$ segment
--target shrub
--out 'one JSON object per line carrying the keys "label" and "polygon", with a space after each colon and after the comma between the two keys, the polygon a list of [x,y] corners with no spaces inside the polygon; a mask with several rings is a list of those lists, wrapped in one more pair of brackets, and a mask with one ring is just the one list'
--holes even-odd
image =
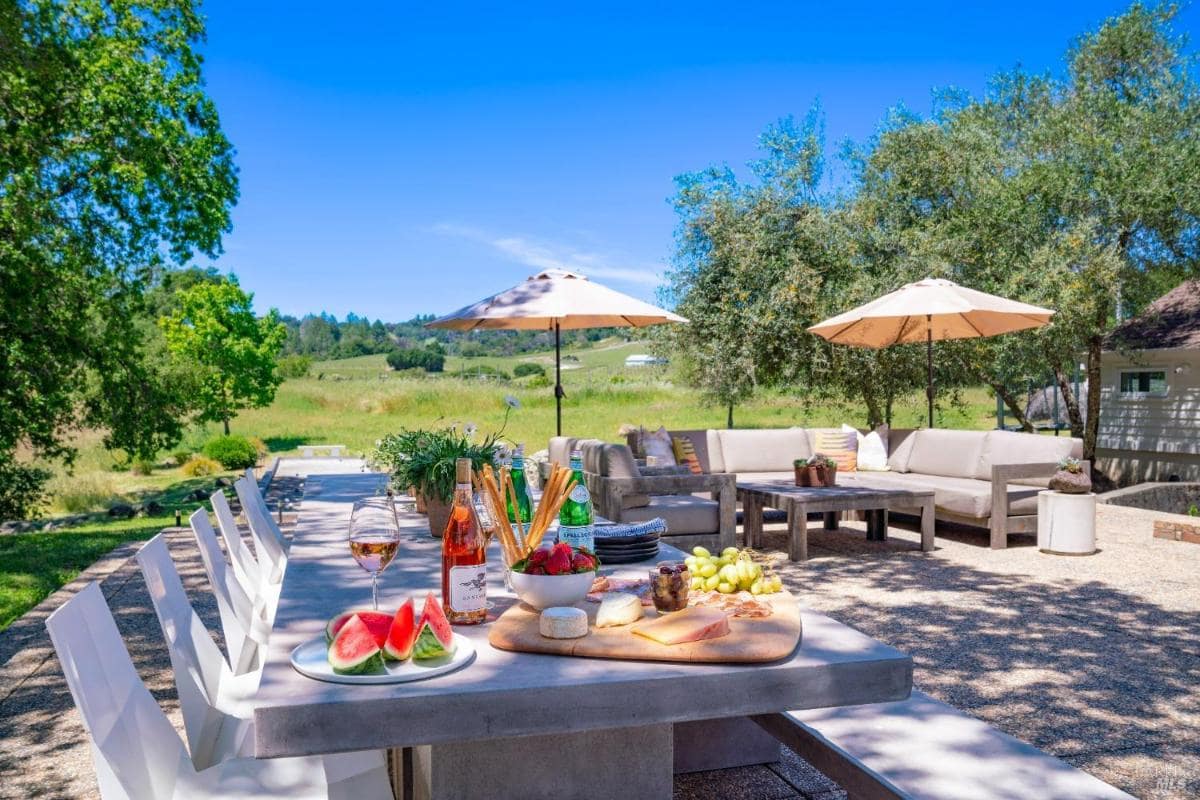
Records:
{"label": "shrub", "polygon": [[277,369],[280,376],[284,378],[302,378],[308,375],[312,362],[310,357],[303,355],[294,354],[283,356],[277,359]]}
{"label": "shrub", "polygon": [[428,372],[442,372],[444,368],[444,356],[440,349],[436,350],[429,348],[402,348],[389,353],[386,359],[389,366],[394,370],[403,370],[415,368],[420,368]]}
{"label": "shrub", "polygon": [[552,382],[549,376],[543,374],[532,378],[527,384],[527,388],[532,389],[536,389],[547,388],[551,386]]}
{"label": "shrub", "polygon": [[147,476],[152,474],[156,464],[153,459],[139,458],[133,461],[130,467],[131,474],[136,475]]}
{"label": "shrub", "polygon": [[247,441],[254,447],[257,454],[258,460],[260,462],[270,454],[270,449],[264,441],[258,437],[247,437]]}
{"label": "shrub", "polygon": [[190,477],[201,477],[211,475],[221,471],[221,464],[211,458],[200,455],[195,455],[182,465],[181,469],[184,474]]}
{"label": "shrub", "polygon": [[545,374],[545,368],[540,364],[529,362],[522,362],[515,366],[512,373],[514,377],[524,377],[533,375],[540,376]]}
{"label": "shrub", "polygon": [[0,455],[0,520],[13,519],[24,519],[44,504],[46,500],[45,486],[52,474],[46,470],[9,461]]}
{"label": "shrub", "polygon": [[193,452],[189,450],[180,450],[173,453],[170,457],[176,467],[181,466],[189,460],[193,454]]}
{"label": "shrub", "polygon": [[258,453],[254,444],[244,437],[233,435],[228,436],[220,436],[210,440],[204,447],[204,455],[218,462],[226,469],[243,469],[254,466],[258,460]]}

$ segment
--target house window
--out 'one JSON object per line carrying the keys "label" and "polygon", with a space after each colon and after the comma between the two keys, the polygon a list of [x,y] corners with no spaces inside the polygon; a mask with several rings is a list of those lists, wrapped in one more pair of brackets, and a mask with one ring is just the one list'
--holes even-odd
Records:
{"label": "house window", "polygon": [[1120,395],[1129,397],[1166,396],[1168,387],[1165,370],[1132,370],[1120,372]]}

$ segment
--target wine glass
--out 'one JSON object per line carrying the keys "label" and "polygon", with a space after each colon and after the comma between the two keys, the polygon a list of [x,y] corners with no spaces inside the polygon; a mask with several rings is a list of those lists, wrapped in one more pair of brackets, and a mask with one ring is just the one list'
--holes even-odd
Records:
{"label": "wine glass", "polygon": [[378,576],[393,560],[398,550],[400,535],[396,517],[387,507],[386,498],[372,498],[356,502],[351,515],[348,540],[351,553],[358,564],[372,576],[373,609],[378,610]]}

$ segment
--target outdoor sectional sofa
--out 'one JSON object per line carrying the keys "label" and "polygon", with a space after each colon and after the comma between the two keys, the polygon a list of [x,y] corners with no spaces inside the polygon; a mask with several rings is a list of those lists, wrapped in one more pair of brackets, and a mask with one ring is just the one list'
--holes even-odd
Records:
{"label": "outdoor sectional sofa", "polygon": [[[936,429],[894,430],[889,434],[889,471],[838,473],[838,484],[882,488],[929,489],[935,494],[936,519],[989,529],[991,548],[1006,548],[1008,534],[1037,532],[1037,492],[1045,487],[1060,458],[1081,456],[1082,446],[1079,439],[1002,431],[967,431]],[[706,476],[731,475],[742,481],[793,479],[792,460],[812,456],[815,430],[802,428],[776,429],[727,429],[675,431],[671,435],[690,437]],[[631,448],[635,445],[633,434],[629,446],[610,446],[585,465],[600,512],[642,518],[642,496],[634,495],[637,475],[625,474],[637,469]],[[620,509],[609,500],[614,495],[623,498]],[[675,506],[692,504],[682,497],[671,502]],[[641,483],[642,491],[652,493],[651,484]],[[627,487],[619,492],[613,488],[617,483]],[[613,447],[624,452],[614,454]]]}

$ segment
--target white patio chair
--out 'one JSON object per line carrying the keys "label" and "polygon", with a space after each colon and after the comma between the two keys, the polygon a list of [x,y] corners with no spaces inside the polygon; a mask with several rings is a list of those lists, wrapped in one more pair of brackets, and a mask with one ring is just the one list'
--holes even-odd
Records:
{"label": "white patio chair", "polygon": [[252,706],[249,702],[261,678],[261,670],[235,675],[188,599],[164,538],[159,533],[138,551],[137,558],[167,644],[192,761],[197,769],[204,769],[230,757],[252,754],[253,740]]}
{"label": "white patio chair", "polygon": [[257,669],[260,665],[260,659],[269,637],[270,628],[256,611],[253,602],[240,585],[226,562],[206,511],[200,508],[188,519],[218,607],[229,664],[236,676]]}
{"label": "white patio chair", "polygon": [[231,562],[233,572],[245,592],[252,597],[256,597],[267,582],[263,574],[263,569],[255,554],[251,552],[242,538],[239,526],[223,492],[219,490],[210,496],[210,501],[217,519],[219,529]]}
{"label": "white patio chair", "polygon": [[177,733],[139,677],[97,583],[92,582],[48,617],[46,625],[88,736],[102,800],[200,800],[204,798],[260,798],[283,797],[319,800],[350,800],[354,798],[392,798],[384,763],[380,754],[355,754],[363,763],[359,769],[348,769],[352,765],[311,758],[256,759],[242,758],[232,759],[198,772]]}
{"label": "white patio chair", "polygon": [[[244,478],[234,484],[244,508],[247,504],[247,501],[257,509],[268,528],[286,555],[290,550],[290,541],[285,538],[278,524],[273,516],[261,491],[256,480],[252,478]],[[247,499],[242,500],[244,493]],[[238,488],[239,482],[242,488]]]}
{"label": "white patio chair", "polygon": [[261,498],[256,487],[243,478],[235,482],[235,488],[255,546],[255,554],[260,566],[265,568],[268,581],[272,583],[281,583],[286,564],[289,545],[279,529],[265,510],[265,504],[260,504]]}

